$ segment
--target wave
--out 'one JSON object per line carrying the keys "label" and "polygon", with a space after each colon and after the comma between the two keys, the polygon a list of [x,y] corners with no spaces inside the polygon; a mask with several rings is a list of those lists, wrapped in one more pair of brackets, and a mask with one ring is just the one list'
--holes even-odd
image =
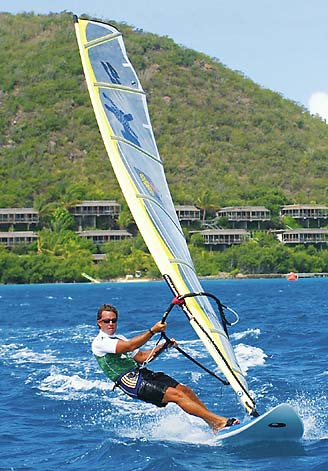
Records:
{"label": "wave", "polygon": [[82,378],[77,374],[71,376],[59,373],[57,368],[53,368],[51,374],[47,377],[43,379],[38,388],[42,391],[54,392],[59,393],[70,391],[89,391],[95,389],[103,391],[111,391],[113,387],[113,384],[105,381],[99,380],[90,380]]}
{"label": "wave", "polygon": [[0,357],[17,361],[21,364],[32,363],[52,364],[57,361],[57,357],[55,356],[53,351],[47,349],[42,352],[36,352],[32,350],[27,347],[13,343],[14,344],[5,344],[0,347]]}
{"label": "wave", "polygon": [[267,358],[267,354],[260,348],[243,344],[242,343],[237,345],[234,349],[239,364],[244,373],[246,374],[249,368],[257,366],[263,366],[265,363],[265,359]]}
{"label": "wave", "polygon": [[301,417],[304,423],[304,440],[328,440],[327,419],[328,414],[327,407],[327,396],[324,392],[321,394],[319,393],[314,397],[308,393],[302,392],[297,395],[296,397],[289,401]]}
{"label": "wave", "polygon": [[248,329],[245,331],[237,333],[235,333],[231,335],[231,339],[236,340],[240,340],[246,337],[258,338],[260,336],[261,332],[262,331],[258,328],[256,329]]}
{"label": "wave", "polygon": [[217,443],[213,434],[206,424],[201,419],[188,415],[180,410],[177,406],[171,404],[166,407],[164,412],[159,417],[155,428],[153,423],[149,423],[146,431],[150,440],[167,441],[184,443],[214,445]]}
{"label": "wave", "polygon": [[94,394],[95,397],[102,393],[111,392],[113,388],[113,383],[105,380],[90,380],[83,377],[83,375],[75,374],[72,375],[66,374],[60,371],[59,367],[53,366],[50,370],[50,374],[44,378],[35,383],[34,388],[39,390],[43,394],[50,398],[62,400],[74,400],[91,399]]}

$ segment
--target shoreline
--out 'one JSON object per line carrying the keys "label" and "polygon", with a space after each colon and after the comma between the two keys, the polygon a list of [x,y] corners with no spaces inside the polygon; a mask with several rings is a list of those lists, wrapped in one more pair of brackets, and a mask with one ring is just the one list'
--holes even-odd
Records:
{"label": "shoreline", "polygon": [[[288,280],[288,274],[243,274],[239,273],[235,275],[232,275],[228,273],[221,273],[217,275],[199,276],[199,280],[234,280],[257,279],[279,279],[283,278],[287,281],[296,281],[302,278],[328,278],[328,272],[324,272],[322,273],[297,273],[297,280]],[[76,281],[64,282],[59,280],[57,281],[41,283],[0,283],[0,286],[27,284],[60,284],[89,283],[93,284],[108,283],[135,283],[158,282],[163,281],[163,278],[156,278],[134,277],[129,276],[127,277],[121,277],[110,279],[95,279],[90,276],[84,281]]]}
{"label": "shoreline", "polygon": [[[276,274],[272,273],[266,274],[245,274],[239,273],[235,275],[232,275],[228,273],[221,273],[217,275],[199,276],[199,280],[225,280],[232,279],[236,280],[249,279],[262,279],[285,278],[287,281],[288,274]],[[125,282],[132,283],[141,282],[160,281],[164,280],[161,278],[153,278],[133,277],[127,276],[129,277],[122,277],[105,280],[99,280],[96,282],[118,282],[116,283]],[[303,278],[324,278],[328,277],[327,271],[322,273],[297,273],[298,279]]]}

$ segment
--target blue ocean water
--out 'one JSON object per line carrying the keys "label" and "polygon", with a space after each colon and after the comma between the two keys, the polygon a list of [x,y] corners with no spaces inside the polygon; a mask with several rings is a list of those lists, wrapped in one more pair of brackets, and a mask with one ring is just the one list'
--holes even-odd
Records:
{"label": "blue ocean water", "polygon": [[[231,341],[261,413],[282,402],[289,402],[303,418],[305,426],[304,439],[296,444],[231,448],[215,439],[210,430],[200,419],[188,416],[171,404],[164,409],[129,399],[118,390],[112,391],[112,385],[101,372],[90,351],[90,342],[98,331],[95,320],[97,307],[104,302],[116,305],[120,312],[119,330],[129,337],[147,329],[160,319],[171,300],[171,294],[164,282],[152,282],[0,286],[1,373],[0,470],[59,471],[63,470],[168,471],[249,470],[256,471],[291,470],[328,471],[327,348],[328,278],[289,281],[283,279],[261,280],[228,280],[204,281],[202,286],[240,313],[240,322],[230,330]],[[225,416],[236,416],[245,421],[245,414],[230,387],[224,386],[171,348],[151,365],[153,369],[162,370],[193,388],[210,409]],[[176,309],[169,315],[167,334],[177,339],[181,347],[208,366],[214,368],[181,311]]]}

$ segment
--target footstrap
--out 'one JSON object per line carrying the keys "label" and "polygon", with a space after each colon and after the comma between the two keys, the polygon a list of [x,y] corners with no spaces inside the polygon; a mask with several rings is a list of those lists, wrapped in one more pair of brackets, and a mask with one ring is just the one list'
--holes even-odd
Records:
{"label": "footstrap", "polygon": [[225,427],[231,427],[233,425],[237,422],[237,419],[235,418],[231,418],[227,419]]}

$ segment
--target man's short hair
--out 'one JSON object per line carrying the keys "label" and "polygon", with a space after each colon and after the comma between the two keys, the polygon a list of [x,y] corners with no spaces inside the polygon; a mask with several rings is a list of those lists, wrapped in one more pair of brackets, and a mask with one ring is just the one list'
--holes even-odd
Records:
{"label": "man's short hair", "polygon": [[102,304],[98,310],[97,315],[97,320],[101,319],[103,311],[111,311],[115,313],[116,314],[116,318],[118,318],[118,309],[114,306],[110,304]]}

